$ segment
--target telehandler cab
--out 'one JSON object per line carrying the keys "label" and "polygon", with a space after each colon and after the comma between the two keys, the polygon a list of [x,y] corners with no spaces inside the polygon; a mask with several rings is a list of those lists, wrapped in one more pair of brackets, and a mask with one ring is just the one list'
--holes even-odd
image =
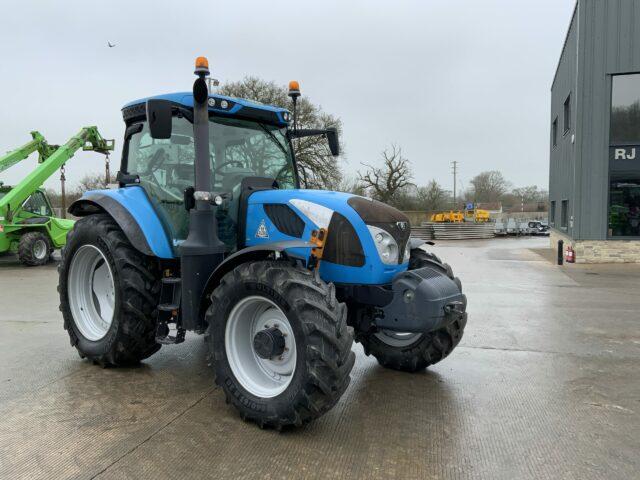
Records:
{"label": "telehandler cab", "polygon": [[209,93],[205,79],[209,72],[207,59],[197,58],[193,92],[168,94],[130,102],[122,109],[126,127],[118,189],[88,192],[68,209],[80,218],[68,238],[59,269],[59,289],[64,325],[80,355],[104,366],[132,365],[150,356],[166,344],[183,342],[187,330],[205,334],[216,382],[243,418],[272,428],[303,425],[330,410],[347,388],[355,357],[351,349],[354,338],[383,366],[406,371],[418,371],[445,358],[460,341],[466,322],[466,298],[450,267],[420,247],[426,243],[410,237],[410,225],[405,214],[380,202],[346,193],[300,189],[292,142],[304,136],[324,135],[334,156],[339,151],[336,131],[296,128],[295,115],[299,88],[296,81],[289,84],[294,114],[288,110]]}

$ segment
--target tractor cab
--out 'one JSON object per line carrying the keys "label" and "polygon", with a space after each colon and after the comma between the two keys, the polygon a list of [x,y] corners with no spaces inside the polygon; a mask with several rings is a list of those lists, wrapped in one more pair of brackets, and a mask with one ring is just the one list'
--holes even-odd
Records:
{"label": "tractor cab", "polygon": [[[231,252],[237,248],[237,227],[242,184],[247,178],[269,178],[278,189],[293,189],[299,186],[288,130],[290,114],[287,110],[218,95],[209,95],[207,100],[209,129],[209,167],[211,172],[209,190],[225,193],[225,203],[218,208],[217,216],[221,237]],[[171,102],[171,132],[168,138],[154,138],[147,123],[145,106],[148,99],[134,101],[123,108],[123,115],[127,125],[120,178],[121,185],[137,184],[143,187],[159,213],[175,249],[187,238],[189,215],[184,203],[191,200],[184,194],[195,184],[193,112],[193,97],[191,93],[175,93],[151,98]]]}

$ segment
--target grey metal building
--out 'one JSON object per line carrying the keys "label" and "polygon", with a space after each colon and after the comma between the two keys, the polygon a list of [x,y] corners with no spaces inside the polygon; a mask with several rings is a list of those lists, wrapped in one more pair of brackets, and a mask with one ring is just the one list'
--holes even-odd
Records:
{"label": "grey metal building", "polygon": [[640,261],[640,0],[578,0],[551,88],[550,191],[549,220],[552,227],[552,247],[560,237],[575,248],[577,262]]}

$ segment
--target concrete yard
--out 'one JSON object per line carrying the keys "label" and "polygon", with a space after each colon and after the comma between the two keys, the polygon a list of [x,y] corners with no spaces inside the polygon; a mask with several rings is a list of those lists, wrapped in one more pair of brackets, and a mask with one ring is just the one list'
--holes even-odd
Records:
{"label": "concrete yard", "polygon": [[79,358],[70,345],[58,309],[56,264],[38,268],[24,268],[12,257],[0,258],[0,479],[122,478],[307,478],[604,479],[640,479],[640,265],[553,265],[543,251],[549,239],[506,239],[471,242],[452,242],[433,247],[459,274],[469,300],[469,323],[461,344],[448,359],[423,373],[413,375],[386,370],[356,346],[357,358],[349,389],[334,409],[307,428],[279,433],[244,423],[225,401],[222,391],[213,385],[202,338],[191,334],[183,345],[166,347],[135,369],[103,369]]}

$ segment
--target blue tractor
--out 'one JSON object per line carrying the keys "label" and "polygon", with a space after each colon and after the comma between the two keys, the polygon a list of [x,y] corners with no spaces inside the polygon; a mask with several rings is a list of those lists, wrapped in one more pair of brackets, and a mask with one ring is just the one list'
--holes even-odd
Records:
{"label": "blue tractor", "polygon": [[207,86],[208,62],[199,56],[193,92],[162,95],[130,102],[122,110],[126,128],[117,189],[89,191],[68,209],[80,219],[69,234],[59,269],[59,292],[65,328],[80,356],[103,366],[133,365],[157,352],[163,344],[182,343],[188,330],[205,335],[216,382],[243,417],[265,427],[300,426],[320,416],[334,406],[348,386],[355,357],[351,347],[354,339],[384,367],[415,372],[446,358],[460,341],[466,322],[466,298],[450,267],[424,248],[425,242],[410,237],[409,219],[396,209],[371,199],[345,193],[300,189],[292,143],[302,137],[323,135],[333,156],[338,154],[337,131],[296,128],[295,115],[299,89],[296,82],[290,83],[293,111],[209,93]]}

